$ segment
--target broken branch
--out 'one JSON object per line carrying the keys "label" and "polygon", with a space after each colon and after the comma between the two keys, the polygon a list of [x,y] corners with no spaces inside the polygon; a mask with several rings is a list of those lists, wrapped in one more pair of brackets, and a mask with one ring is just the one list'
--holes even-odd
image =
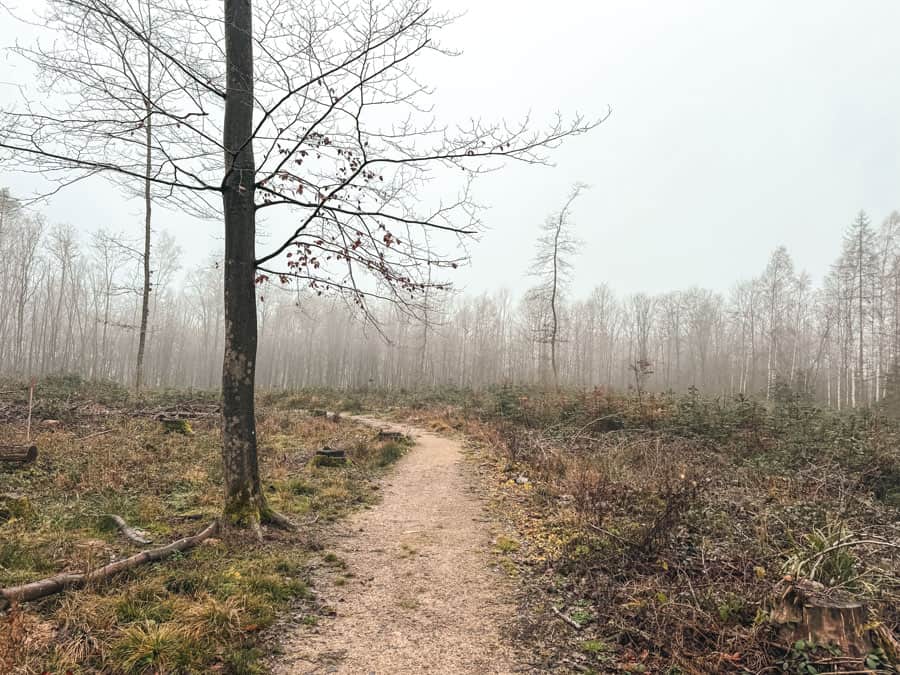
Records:
{"label": "broken branch", "polygon": [[180,539],[160,548],[147,550],[121,560],[113,562],[87,573],[65,573],[26,584],[0,589],[0,610],[4,610],[14,602],[27,602],[60,592],[69,588],[79,588],[90,582],[101,581],[121,572],[131,569],[145,563],[159,561],[174,553],[185,551],[197,546],[217,532],[219,525],[218,521],[214,521],[202,531],[196,535]]}

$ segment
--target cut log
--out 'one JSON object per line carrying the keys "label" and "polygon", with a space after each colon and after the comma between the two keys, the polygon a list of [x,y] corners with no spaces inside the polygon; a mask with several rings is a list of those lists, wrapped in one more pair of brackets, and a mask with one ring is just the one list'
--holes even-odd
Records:
{"label": "cut log", "polygon": [[868,607],[862,602],[845,592],[829,589],[819,583],[806,579],[788,580],[772,614],[773,621],[781,626],[780,635],[788,645],[800,640],[820,645],[832,645],[838,647],[844,656],[861,657],[872,651],[873,647]]}
{"label": "cut log", "polygon": [[193,548],[218,532],[219,522],[215,521],[198,534],[177,540],[163,547],[147,550],[130,557],[114,562],[87,573],[65,573],[27,584],[0,589],[0,610],[4,610],[13,603],[26,602],[57,593],[69,588],[78,588],[90,582],[102,581],[114,575],[146,563],[161,560],[176,552],[182,552]]}
{"label": "cut log", "polygon": [[24,465],[32,463],[37,459],[38,451],[37,446],[33,445],[26,445],[22,446],[0,446],[0,462],[12,463]]}
{"label": "cut log", "polygon": [[391,440],[398,441],[404,439],[404,435],[402,432],[385,430],[378,430],[377,440]]}
{"label": "cut log", "polygon": [[347,460],[345,451],[340,449],[333,449],[327,446],[315,452],[314,463],[318,466],[337,466],[346,464]]}

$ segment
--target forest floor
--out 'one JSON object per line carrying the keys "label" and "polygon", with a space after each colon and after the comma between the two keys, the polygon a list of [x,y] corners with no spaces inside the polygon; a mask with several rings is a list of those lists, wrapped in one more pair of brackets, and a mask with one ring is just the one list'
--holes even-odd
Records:
{"label": "forest floor", "polygon": [[[310,585],[318,569],[332,570],[335,581],[345,578],[337,555],[323,546],[324,535],[347,514],[379,502],[379,479],[408,449],[405,440],[380,440],[374,430],[347,418],[312,414],[290,404],[268,399],[259,401],[257,421],[261,468],[268,502],[301,526],[297,533],[267,530],[262,545],[229,536],[208,539],[195,549],[78,589],[73,589],[0,612],[0,673],[261,673],[266,652],[260,646],[277,620],[288,613],[312,625],[330,612]],[[200,531],[220,513],[222,488],[221,439],[218,406],[215,395],[186,392],[151,392],[137,400],[116,385],[95,385],[72,378],[50,378],[37,384],[31,438],[40,450],[36,463],[23,467],[0,465],[0,588],[30,582],[64,572],[89,570]],[[20,383],[4,383],[0,406],[0,445],[24,443],[28,395]],[[131,543],[110,521],[110,514],[119,515],[153,542],[148,547]],[[315,452],[325,447],[344,449],[348,461],[337,466],[319,462]],[[159,417],[180,417],[184,423],[166,424]]]}
{"label": "forest floor", "polygon": [[[268,530],[263,545],[223,536],[183,554],[0,613],[0,673],[223,673],[566,673],[690,675],[739,674],[897,673],[900,603],[900,422],[879,410],[832,412],[792,394],[772,402],[687,395],[612,395],[601,390],[557,392],[502,387],[481,391],[339,393],[327,391],[261,393],[257,401],[261,472],[269,502],[302,526],[297,534]],[[0,588],[74,570],[93,569],[141,550],[110,523],[109,514],[120,515],[158,545],[198,531],[219,513],[222,477],[218,408],[215,395],[157,391],[136,399],[117,386],[89,384],[74,378],[49,378],[38,385],[32,433],[40,452],[36,464],[0,468]],[[775,617],[782,597],[798,578],[818,583],[829,598],[851,596],[868,606],[865,651],[848,655],[833,645],[789,637]],[[28,399],[20,383],[3,383],[0,399],[0,444],[22,443]],[[315,452],[325,447],[345,450],[347,462],[323,464]],[[389,421],[412,434],[416,443],[375,433]],[[352,419],[365,409],[377,417]]]}
{"label": "forest floor", "polygon": [[[517,672],[689,675],[787,673],[793,675],[829,673],[898,673],[900,650],[900,424],[889,410],[830,411],[787,391],[769,403],[741,396],[710,398],[698,394],[611,394],[602,390],[553,392],[511,386],[478,391],[361,392],[340,403],[352,409],[379,410],[382,416],[460,440],[466,453],[466,485],[476,488],[487,509],[494,561],[507,579],[502,592],[516,607],[502,628],[501,638],[512,652],[506,667]],[[824,635],[780,618],[789,591],[813,583],[826,603],[861,602],[868,610],[864,627],[838,630],[848,641],[842,647]],[[328,392],[293,393],[294,403],[331,396]]]}
{"label": "forest floor", "polygon": [[504,629],[514,622],[516,609],[509,577],[500,569],[491,550],[496,536],[460,442],[415,428],[393,426],[373,418],[363,418],[367,423],[412,434],[415,444],[386,477],[380,504],[352,516],[327,536],[327,547],[341,556],[342,566],[352,577],[346,585],[314,584],[323,589],[320,597],[335,609],[335,616],[314,627],[302,625],[280,643],[284,656],[274,670],[278,673],[443,673],[450,674],[519,672],[512,649],[505,640]]}

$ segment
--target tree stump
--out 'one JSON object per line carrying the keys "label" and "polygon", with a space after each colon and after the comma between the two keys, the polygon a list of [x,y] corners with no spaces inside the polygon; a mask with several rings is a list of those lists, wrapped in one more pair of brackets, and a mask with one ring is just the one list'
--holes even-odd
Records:
{"label": "tree stump", "polygon": [[29,446],[0,446],[0,462],[19,464],[24,465],[32,463],[36,460],[38,453],[38,449],[34,444]]}
{"label": "tree stump", "polygon": [[869,622],[868,606],[845,592],[827,589],[820,583],[805,579],[789,580],[773,612],[773,621],[781,626],[781,637],[790,644],[800,640],[824,646],[832,645],[838,647],[844,656],[861,657],[872,651],[873,643]]}
{"label": "tree stump", "polygon": [[330,448],[327,446],[317,451],[314,458],[314,462],[316,466],[338,466],[346,464],[347,460],[346,454],[344,450]]}

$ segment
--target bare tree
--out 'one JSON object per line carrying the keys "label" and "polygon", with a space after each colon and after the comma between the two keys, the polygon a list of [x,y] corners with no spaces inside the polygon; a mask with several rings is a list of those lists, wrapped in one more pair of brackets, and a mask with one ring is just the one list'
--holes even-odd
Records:
{"label": "bare tree", "polygon": [[847,316],[854,328],[854,336],[856,347],[855,375],[851,380],[852,406],[868,400],[868,393],[866,385],[866,362],[865,358],[866,340],[866,323],[871,314],[872,303],[871,288],[872,279],[877,275],[876,234],[872,228],[867,214],[861,210],[845,235],[843,253],[839,265],[847,283],[845,290],[848,294],[848,302],[852,295],[851,311]]}
{"label": "bare tree", "polygon": [[[155,2],[157,20],[149,27],[136,22],[127,14],[125,0],[55,0],[100,26],[132,36],[159,64],[155,85],[163,93],[151,101],[156,132],[151,134],[152,153],[162,158],[149,181],[189,200],[221,197],[225,237],[224,276],[223,452],[226,521],[258,530],[259,523],[288,524],[268,506],[260,486],[254,413],[254,385],[257,350],[256,284],[300,279],[317,293],[341,292],[365,312],[369,298],[384,298],[413,313],[418,307],[416,298],[429,283],[424,270],[458,267],[463,256],[437,254],[421,234],[428,231],[458,239],[478,231],[478,210],[466,186],[449,201],[420,199],[421,186],[428,174],[460,172],[474,177],[493,160],[508,158],[535,163],[544,161],[543,151],[598,124],[578,117],[567,124],[560,119],[541,132],[533,132],[527,119],[519,125],[472,123],[454,130],[436,125],[426,111],[429,89],[417,80],[411,62],[426,52],[442,51],[433,35],[451,21],[417,0],[401,0],[379,3],[311,1],[300,6],[280,0],[225,0],[221,16],[180,0]],[[78,178],[102,172],[146,180],[146,163],[136,162],[128,137],[88,133],[87,140],[104,145],[104,157],[83,153],[44,116],[25,109],[0,122],[0,147],[32,168]],[[257,256],[257,214],[286,207],[297,224],[265,254]],[[431,288],[445,288],[446,281],[434,281]]]}
{"label": "bare tree", "polygon": [[562,297],[570,281],[572,265],[571,259],[577,252],[579,242],[571,232],[572,224],[570,219],[572,205],[587,187],[582,184],[576,184],[559,212],[548,217],[542,227],[542,232],[537,242],[537,251],[532,263],[531,274],[539,279],[539,284],[530,291],[534,299],[545,306],[548,316],[538,328],[540,340],[550,345],[550,361],[554,387],[559,387],[558,348]]}
{"label": "bare tree", "polygon": [[[38,170],[61,169],[51,176],[63,186],[102,173],[130,195],[140,196],[143,203],[143,239],[139,261],[142,271],[141,306],[134,377],[135,389],[141,390],[150,311],[152,202],[166,200],[179,208],[195,210],[206,207],[198,199],[189,199],[165,185],[154,185],[153,177],[165,169],[164,137],[180,132],[180,121],[160,113],[171,104],[171,92],[164,89],[165,79],[159,76],[169,64],[152,47],[157,18],[152,0],[123,0],[113,3],[50,0],[45,14],[40,17],[54,39],[50,42],[16,47],[14,51],[37,67],[39,97],[23,100],[19,112],[9,112],[10,120],[18,119],[37,134],[33,145],[61,155],[56,163],[41,162]],[[109,160],[127,171],[105,171]],[[50,146],[51,137],[64,137],[65,141],[54,141]],[[73,167],[64,158],[79,159]]]}
{"label": "bare tree", "polygon": [[[650,390],[682,390],[691,385],[711,394],[764,394],[774,365],[778,384],[840,408],[874,403],[895,406],[898,264],[887,224],[876,249],[875,275],[865,275],[863,358],[870,395],[857,397],[859,295],[855,268],[839,264],[818,289],[801,273],[788,277],[776,297],[777,317],[771,320],[771,298],[762,279],[771,279],[772,266],[757,279],[736,285],[727,297],[698,287],[659,296],[636,295],[619,304],[609,288],[601,285],[586,297],[561,303],[557,361],[560,386],[640,387],[640,399]],[[515,304],[512,293],[502,290],[473,297],[429,291],[427,316],[417,318],[388,300],[367,299],[366,310],[389,341],[382,340],[346,296],[312,289],[307,281],[291,277],[286,284],[274,283],[258,286],[259,360],[255,381],[261,387],[422,387],[430,384],[481,387],[501,382],[534,384],[549,382],[549,343],[540,338],[551,317],[548,304],[531,298]],[[65,236],[65,229],[47,228],[33,207],[9,207],[0,229],[0,252],[15,263],[0,269],[0,374],[45,373],[66,369],[82,374],[130,382],[140,304],[139,244],[100,232],[90,239]],[[174,281],[178,250],[162,230],[154,247],[154,295],[150,304],[153,333],[146,360],[147,385],[212,387],[225,331],[221,255],[214,256],[199,270],[191,270],[183,286]],[[775,358],[768,360],[772,325],[775,329]],[[60,252],[73,264],[61,265]]]}
{"label": "bare tree", "polygon": [[766,310],[767,320],[768,345],[766,375],[766,399],[770,399],[773,395],[779,372],[779,358],[780,338],[783,331],[783,321],[787,310],[788,292],[795,282],[793,261],[784,246],[777,248],[772,254],[763,276],[760,281]]}

